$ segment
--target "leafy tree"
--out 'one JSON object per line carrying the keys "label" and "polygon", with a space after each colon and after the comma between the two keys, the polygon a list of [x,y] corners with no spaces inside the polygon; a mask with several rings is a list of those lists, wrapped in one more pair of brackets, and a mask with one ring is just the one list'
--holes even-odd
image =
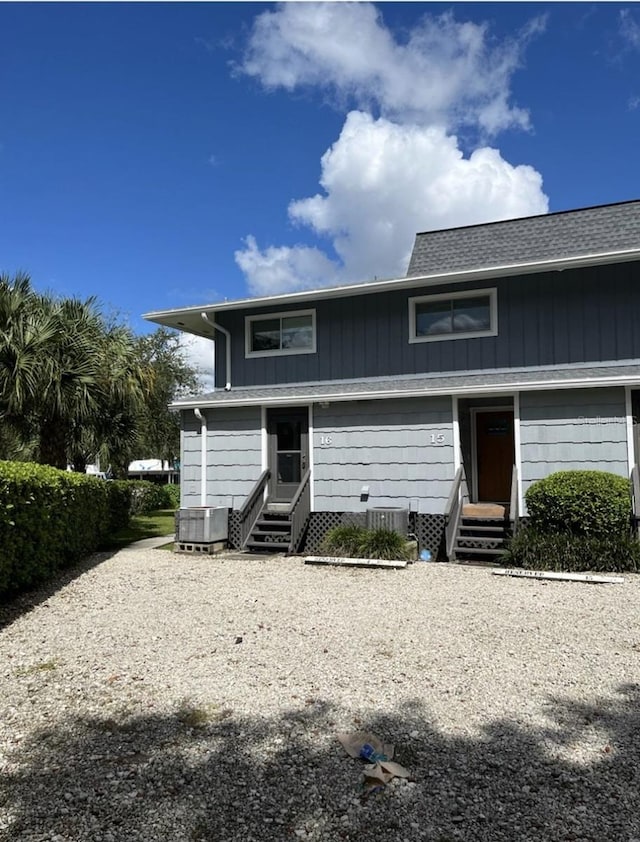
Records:
{"label": "leafy tree", "polygon": [[173,463],[179,455],[180,437],[180,428],[178,415],[168,409],[169,404],[177,398],[195,393],[200,385],[199,372],[188,360],[178,334],[161,326],[151,334],[137,338],[136,348],[141,366],[149,372],[149,389],[139,416],[139,437],[137,447],[137,458],[158,458]]}

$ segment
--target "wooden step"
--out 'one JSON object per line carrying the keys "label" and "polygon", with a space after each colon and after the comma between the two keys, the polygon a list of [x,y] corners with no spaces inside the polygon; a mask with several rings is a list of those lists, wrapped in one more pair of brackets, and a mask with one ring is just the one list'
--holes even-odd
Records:
{"label": "wooden step", "polygon": [[507,530],[505,529],[504,525],[493,525],[491,526],[487,525],[461,524],[459,527],[459,532],[465,531],[484,534],[491,532],[496,533],[505,534]]}
{"label": "wooden step", "polygon": [[454,548],[454,552],[457,556],[458,551],[467,555],[475,554],[482,555],[490,555],[494,556],[502,554],[504,548],[492,548],[494,549],[485,548],[460,547],[456,545]]}
{"label": "wooden step", "polygon": [[277,552],[288,551],[289,547],[289,542],[264,541],[259,541],[253,540],[253,536],[246,544],[246,548],[254,550],[271,551]]}
{"label": "wooden step", "polygon": [[291,520],[289,519],[283,520],[259,519],[254,525],[254,529],[259,528],[265,527],[269,529],[279,528],[286,529],[291,529]]}
{"label": "wooden step", "polygon": [[506,542],[506,538],[500,537],[464,536],[458,535],[456,542],[456,546],[467,546],[469,542],[474,542],[480,545],[480,546],[494,544],[499,544],[503,546]]}
{"label": "wooden step", "polygon": [[273,538],[283,540],[290,539],[290,530],[284,531],[264,530],[254,530],[251,534],[251,539],[264,538]]}

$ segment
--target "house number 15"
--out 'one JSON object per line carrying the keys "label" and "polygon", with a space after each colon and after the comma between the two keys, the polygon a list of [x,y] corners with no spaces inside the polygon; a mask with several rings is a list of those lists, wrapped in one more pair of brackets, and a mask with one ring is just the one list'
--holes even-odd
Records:
{"label": "house number 15", "polygon": [[330,435],[321,435],[320,438],[320,444],[323,446],[327,446],[332,444],[332,436]]}
{"label": "house number 15", "polygon": [[439,433],[439,434],[432,433],[430,437],[431,443],[432,444],[443,444],[445,439],[444,434]]}

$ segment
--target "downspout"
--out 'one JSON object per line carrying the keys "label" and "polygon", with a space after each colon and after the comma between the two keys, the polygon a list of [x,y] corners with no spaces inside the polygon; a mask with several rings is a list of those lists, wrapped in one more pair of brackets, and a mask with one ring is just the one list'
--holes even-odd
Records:
{"label": "downspout", "polygon": [[202,312],[201,316],[204,321],[213,328],[223,333],[226,339],[226,349],[225,353],[226,363],[226,378],[225,391],[231,391],[231,336],[228,330],[215,322],[210,320],[206,312]]}
{"label": "downspout", "polygon": [[207,500],[207,422],[206,417],[197,406],[194,410],[195,417],[201,422],[201,506],[205,508]]}

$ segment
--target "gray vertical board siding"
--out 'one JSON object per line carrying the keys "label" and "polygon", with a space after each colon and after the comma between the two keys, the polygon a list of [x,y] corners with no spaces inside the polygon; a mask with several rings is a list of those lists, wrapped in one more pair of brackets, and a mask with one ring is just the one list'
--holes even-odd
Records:
{"label": "gray vertical board siding", "polygon": [[[202,410],[207,419],[207,505],[239,508],[260,475],[262,469],[261,444],[261,415],[259,407]],[[201,425],[191,410],[182,411],[183,446],[181,472],[183,506],[200,506],[202,456],[201,451]]]}
{"label": "gray vertical board siding", "polygon": [[624,388],[613,388],[534,392],[522,392],[520,396],[520,431],[523,492],[535,481],[557,471],[573,469],[606,471],[628,477],[626,414]]}
{"label": "gray vertical board siding", "polygon": [[[640,286],[635,282],[640,266],[637,262],[504,278],[491,281],[425,288],[418,285],[411,289],[323,300],[301,306],[276,306],[217,314],[218,321],[232,332],[232,384],[239,386],[308,382],[408,374],[431,373],[634,359],[640,357],[640,322],[635,315],[640,308]],[[409,344],[408,301],[412,296],[492,288],[498,289],[498,336]],[[317,353],[245,359],[244,316],[310,308],[316,309]],[[216,342],[216,382],[220,387],[225,381],[225,341],[218,335]]]}
{"label": "gray vertical board siding", "polygon": [[[443,513],[454,475],[451,399],[444,397],[348,402],[330,405],[325,408],[314,406],[313,456],[314,462],[314,511],[347,512],[363,512],[370,508],[384,506],[410,507],[414,503],[420,512]],[[369,485],[369,500],[361,500],[361,488]],[[441,443],[432,443],[431,434],[444,437]]]}

